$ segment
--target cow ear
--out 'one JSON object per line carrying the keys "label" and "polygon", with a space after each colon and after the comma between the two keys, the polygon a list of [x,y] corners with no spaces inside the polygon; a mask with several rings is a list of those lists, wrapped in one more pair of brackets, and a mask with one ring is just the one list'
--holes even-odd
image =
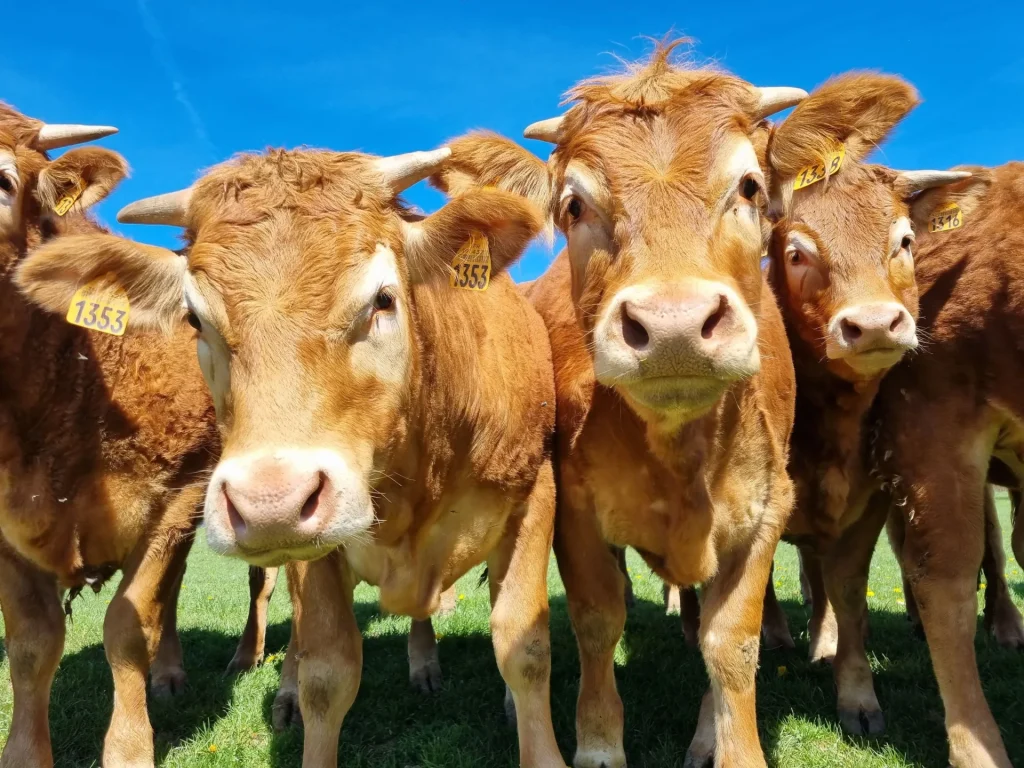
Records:
{"label": "cow ear", "polygon": [[97,281],[121,288],[126,294],[129,304],[129,328],[168,330],[184,317],[184,278],[187,267],[186,259],[170,250],[138,243],[111,235],[89,234],[56,237],[33,251],[19,264],[14,277],[15,284],[29,300],[46,310],[62,314],[68,311],[74,295],[83,285]]}
{"label": "cow ear", "polygon": [[128,173],[128,165],[122,156],[110,150],[99,147],[82,147],[70,150],[48,164],[40,174],[36,190],[37,198],[44,209],[62,216],[73,208],[83,211],[106,197]]}
{"label": "cow ear", "polygon": [[907,115],[919,102],[916,90],[901,78],[874,73],[847,73],[830,80],[797,105],[790,116],[773,130],[768,158],[773,171],[783,179],[795,177],[803,168],[820,163],[840,144],[844,144],[847,159],[862,160],[883,141],[895,125]]}
{"label": "cow ear", "polygon": [[481,238],[486,239],[486,250],[492,276],[505,270],[519,258],[530,240],[536,236],[543,226],[542,216],[537,208],[523,197],[493,189],[476,189],[454,198],[438,211],[418,221],[403,221],[405,255],[412,279],[418,283],[438,278],[447,279],[457,254],[467,248],[478,254],[482,253]]}
{"label": "cow ear", "polygon": [[970,177],[929,189],[916,196],[911,205],[911,219],[913,227],[918,236],[929,231],[932,220],[944,209],[959,209],[961,225],[966,227],[984,203],[984,198],[991,184],[992,175],[990,170],[984,167],[958,166],[954,171],[966,171],[971,173]]}

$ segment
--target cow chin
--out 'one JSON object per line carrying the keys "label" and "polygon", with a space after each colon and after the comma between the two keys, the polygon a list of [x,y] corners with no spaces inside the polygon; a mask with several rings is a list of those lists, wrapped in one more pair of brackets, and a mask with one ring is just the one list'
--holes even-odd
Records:
{"label": "cow chin", "polygon": [[833,363],[838,363],[840,368],[844,366],[853,374],[852,378],[859,380],[875,379],[885,375],[889,370],[902,360],[907,350],[900,348],[894,349],[878,349],[832,359]]}

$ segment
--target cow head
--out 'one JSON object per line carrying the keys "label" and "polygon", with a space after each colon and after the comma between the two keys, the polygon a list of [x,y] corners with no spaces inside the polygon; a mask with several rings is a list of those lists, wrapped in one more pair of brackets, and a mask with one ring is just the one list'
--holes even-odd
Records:
{"label": "cow head", "polygon": [[770,168],[772,209],[778,219],[771,244],[771,276],[799,356],[801,347],[814,362],[823,361],[834,374],[849,380],[872,379],[882,374],[917,346],[916,325],[918,301],[913,258],[914,233],[909,215],[910,200],[921,190],[955,181],[969,174],[941,172],[901,172],[861,162],[918,102],[914,88],[897,78],[875,74],[849,74],[835,78],[811,94],[771,133],[767,155]]}
{"label": "cow head", "polygon": [[40,224],[45,221],[54,222],[73,210],[80,212],[105,197],[127,173],[127,166],[123,158],[115,152],[97,147],[76,148],[51,161],[46,151],[89,141],[116,133],[115,127],[47,124],[23,115],[4,104],[0,104],[0,240],[8,245],[0,259],[0,272],[22,253],[27,242],[36,238]]}
{"label": "cow head", "polygon": [[178,224],[187,230],[184,255],[110,236],[63,238],[34,253],[19,272],[19,284],[35,301],[59,311],[79,283],[111,274],[124,289],[131,304],[130,326],[164,326],[186,320],[198,331],[198,358],[215,402],[223,434],[223,455],[211,478],[204,507],[209,541],[214,549],[263,565],[318,557],[341,545],[371,540],[376,519],[376,490],[414,425],[420,354],[413,286],[426,280],[447,280],[454,254],[477,232],[487,238],[494,273],[509,265],[541,227],[540,215],[522,197],[485,189],[453,201],[430,216],[411,216],[395,198],[403,189],[429,174],[448,153],[442,150],[385,158],[349,153],[289,150],[242,156],[210,171],[190,189],[134,203],[119,213],[121,222]]}
{"label": "cow head", "polygon": [[660,46],[650,62],[624,74],[585,81],[568,92],[574,106],[564,115],[529,126],[525,135],[557,144],[546,167],[514,145],[489,136],[470,136],[452,143],[453,157],[437,184],[456,193],[474,182],[509,187],[546,204],[554,222],[566,236],[577,319],[586,334],[597,381],[618,391],[644,419],[676,425],[707,412],[730,385],[759,371],[758,327],[762,289],[760,262],[769,230],[764,216],[768,191],[757,153],[767,134],[762,118],[798,102],[806,93],[794,88],[760,89],[728,74],[673,66],[670,46]]}

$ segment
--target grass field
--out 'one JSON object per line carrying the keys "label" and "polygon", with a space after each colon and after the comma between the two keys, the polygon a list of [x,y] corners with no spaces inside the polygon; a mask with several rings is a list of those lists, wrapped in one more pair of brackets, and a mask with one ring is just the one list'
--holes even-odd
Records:
{"label": "grass field", "polygon": [[[795,550],[783,544],[777,557],[776,582],[798,644],[795,652],[763,652],[757,684],[759,728],[769,764],[781,768],[946,766],[946,751],[941,704],[924,642],[914,637],[904,617],[899,572],[884,540],[876,551],[870,584],[871,655],[878,695],[889,724],[885,736],[871,742],[842,735],[834,714],[834,687],[830,668],[807,663],[807,611],[800,602]],[[445,676],[444,691],[429,698],[408,688],[405,643],[408,619],[379,615],[373,589],[362,585],[357,592],[357,611],[365,636],[362,687],[342,731],[340,766],[375,768],[503,767],[516,765],[516,734],[506,726],[502,704],[504,687],[496,669],[488,635],[488,596],[477,569],[461,581],[457,612],[435,622]],[[239,678],[223,675],[247,615],[247,574],[243,564],[215,556],[199,541],[191,556],[178,612],[189,682],[187,692],[173,700],[150,701],[159,765],[187,768],[206,766],[300,766],[302,736],[294,730],[277,736],[270,725],[270,711],[288,638],[290,610],[284,585],[280,585],[271,605],[267,664]],[[660,583],[632,552],[630,562],[637,599],[617,655],[619,688],[626,707],[626,752],[632,767],[678,768],[693,732],[706,679],[699,653],[683,645],[678,617],[664,615]],[[112,685],[102,648],[102,616],[114,588],[110,584],[98,595],[88,594],[77,600],[63,658],[53,690],[51,721],[57,767],[97,766],[111,705]],[[986,692],[1014,763],[1024,766],[1024,654],[1000,649],[978,623],[977,653]],[[565,758],[572,759],[578,663],[561,584],[552,560],[550,583],[554,664],[552,686],[555,727]],[[6,658],[0,664],[0,744],[9,729],[12,703]],[[1024,575],[1011,557],[1007,573],[1018,605],[1024,602]],[[1000,504],[1006,535],[1009,531],[1005,499]]]}

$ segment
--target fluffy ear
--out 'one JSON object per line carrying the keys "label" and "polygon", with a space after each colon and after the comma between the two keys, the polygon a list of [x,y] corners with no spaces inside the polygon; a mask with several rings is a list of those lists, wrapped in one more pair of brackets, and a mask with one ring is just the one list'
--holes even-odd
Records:
{"label": "fluffy ear", "polygon": [[548,211],[550,200],[549,182],[545,162],[514,142],[491,132],[474,132],[453,140],[447,145],[452,151],[439,172],[430,177],[430,184],[451,196],[461,196],[473,188],[492,187],[527,198],[541,211]]}
{"label": "fluffy ear", "polygon": [[784,179],[795,177],[804,167],[822,162],[837,142],[845,144],[847,159],[861,160],[883,141],[893,127],[919,103],[917,92],[911,85],[899,78],[875,73],[846,73],[830,80],[797,105],[790,116],[775,128],[771,139],[768,158],[774,172]]}
{"label": "fluffy ear", "polygon": [[128,327],[138,329],[169,328],[184,317],[184,277],[187,267],[186,259],[170,250],[138,243],[111,235],[92,234],[57,237],[31,252],[16,269],[14,283],[30,301],[49,311],[63,314],[68,310],[75,292],[84,284],[100,279],[119,286],[126,291],[130,308]]}
{"label": "fluffy ear", "polygon": [[40,174],[35,195],[44,209],[62,216],[73,206],[83,211],[106,197],[128,173],[128,165],[124,158],[115,152],[101,147],[82,147],[68,151],[47,165]]}
{"label": "fluffy ear", "polygon": [[435,213],[416,222],[404,222],[405,254],[413,280],[421,281],[442,277],[446,279],[456,253],[478,233],[487,237],[492,275],[505,270],[520,257],[528,242],[539,233],[544,221],[535,206],[523,197],[493,189],[476,189],[456,197]]}
{"label": "fluffy ear", "polygon": [[990,169],[974,166],[959,166],[952,170],[970,172],[971,176],[967,178],[927,190],[915,198],[911,206],[911,219],[915,232],[920,235],[929,231],[931,220],[939,210],[953,203],[960,209],[965,225],[970,221],[974,212],[984,203],[983,199],[991,184],[992,176]]}

